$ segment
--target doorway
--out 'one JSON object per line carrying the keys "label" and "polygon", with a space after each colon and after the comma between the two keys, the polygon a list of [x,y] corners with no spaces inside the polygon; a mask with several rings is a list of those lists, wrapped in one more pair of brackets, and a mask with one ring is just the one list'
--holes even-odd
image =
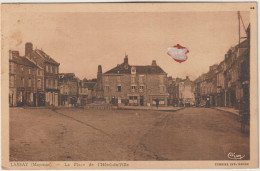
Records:
{"label": "doorway", "polygon": [[140,106],[144,106],[144,97],[142,96],[140,96]]}

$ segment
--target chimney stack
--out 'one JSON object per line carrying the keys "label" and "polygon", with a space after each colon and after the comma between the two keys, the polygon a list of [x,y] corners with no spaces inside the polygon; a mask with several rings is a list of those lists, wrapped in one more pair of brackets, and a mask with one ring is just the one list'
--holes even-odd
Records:
{"label": "chimney stack", "polygon": [[128,64],[128,55],[125,55],[124,62],[124,64]]}
{"label": "chimney stack", "polygon": [[152,66],[156,66],[157,64],[156,65],[156,60],[153,60],[152,62]]}
{"label": "chimney stack", "polygon": [[33,50],[33,44],[29,42],[28,41],[25,45],[25,56],[30,56],[30,55]]}
{"label": "chimney stack", "polygon": [[19,57],[19,51],[10,51],[12,58],[12,59],[16,57]]}
{"label": "chimney stack", "polygon": [[102,75],[102,66],[100,65],[98,65],[98,73],[101,73]]}

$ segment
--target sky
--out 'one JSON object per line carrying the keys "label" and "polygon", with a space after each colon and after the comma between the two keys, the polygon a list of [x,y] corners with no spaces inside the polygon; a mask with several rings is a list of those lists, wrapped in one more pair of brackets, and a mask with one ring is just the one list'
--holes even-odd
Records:
{"label": "sky", "polygon": [[[55,60],[60,63],[60,73],[75,73],[77,77],[91,79],[96,77],[98,65],[102,65],[103,73],[123,62],[125,53],[128,55],[129,65],[151,65],[152,60],[156,60],[157,64],[170,76],[183,78],[187,76],[194,80],[203,73],[206,73],[211,65],[220,63],[228,49],[238,43],[238,21],[237,12],[147,12],[143,13],[139,12],[108,12],[104,13],[100,12],[79,12],[75,13],[67,12],[40,12],[28,13],[25,12],[21,13],[14,13],[8,17],[8,21],[5,26],[4,37],[8,38],[8,45],[10,50],[19,50],[21,55],[24,55],[24,47],[26,42],[32,42],[34,48],[41,49]],[[167,48],[177,44],[185,47],[189,50],[187,62],[179,63],[173,60],[167,53]],[[249,12],[240,12],[246,27],[249,25]],[[242,37],[244,34],[243,26],[241,28]]]}

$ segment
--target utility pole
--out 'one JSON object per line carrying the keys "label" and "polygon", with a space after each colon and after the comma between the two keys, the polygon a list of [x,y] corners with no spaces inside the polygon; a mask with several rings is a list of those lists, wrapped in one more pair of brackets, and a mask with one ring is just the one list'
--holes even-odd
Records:
{"label": "utility pole", "polygon": [[240,14],[240,11],[237,12],[238,16],[238,29],[239,35],[238,48],[240,48],[240,43],[241,39],[246,39],[247,37],[248,36],[244,37],[241,37],[241,31],[240,26],[241,28],[241,21],[243,26],[243,27],[246,34],[247,35],[245,26],[242,18]]}
{"label": "utility pole", "polygon": [[238,48],[240,48],[240,11],[238,11],[238,27],[239,37]]}

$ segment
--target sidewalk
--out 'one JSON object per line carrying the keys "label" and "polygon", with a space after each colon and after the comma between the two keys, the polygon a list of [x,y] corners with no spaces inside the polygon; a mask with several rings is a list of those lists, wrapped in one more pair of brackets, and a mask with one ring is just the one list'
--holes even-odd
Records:
{"label": "sidewalk", "polygon": [[150,110],[165,111],[177,111],[181,109],[183,109],[183,107],[171,107],[173,106],[165,107],[160,107],[156,108],[158,107],[144,106],[119,106],[118,109],[129,110]]}
{"label": "sidewalk", "polygon": [[239,116],[239,110],[233,109],[235,108],[221,107],[215,107],[213,108],[221,111],[223,111],[228,112],[237,116]]}

